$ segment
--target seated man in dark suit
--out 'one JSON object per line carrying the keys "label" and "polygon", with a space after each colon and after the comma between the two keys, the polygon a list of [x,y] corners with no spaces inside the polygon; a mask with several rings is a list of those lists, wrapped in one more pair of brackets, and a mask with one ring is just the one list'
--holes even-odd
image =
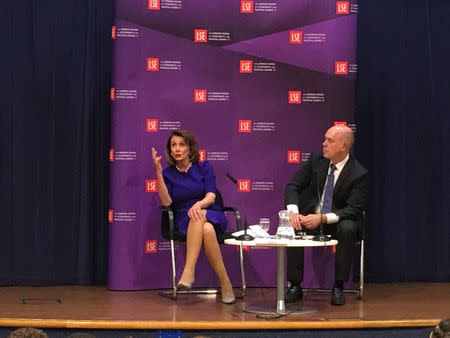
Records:
{"label": "seated man in dark suit", "polygon": [[[336,250],[335,271],[335,283],[333,287],[331,298],[331,305],[345,305],[345,297],[343,291],[343,284],[349,277],[354,247],[360,231],[362,212],[366,205],[368,197],[369,184],[367,171],[349,152],[354,140],[353,133],[349,127],[341,125],[331,127],[326,133],[323,144],[323,152],[312,152],[308,160],[304,163],[287,184],[285,191],[285,202],[287,209],[293,212],[291,224],[296,230],[304,231],[310,234],[318,231],[320,223],[324,223],[324,232],[331,235],[339,241]],[[289,287],[285,295],[285,302],[293,302],[303,298],[301,286],[303,275],[304,253],[303,248],[287,248],[287,279],[289,283]]]}

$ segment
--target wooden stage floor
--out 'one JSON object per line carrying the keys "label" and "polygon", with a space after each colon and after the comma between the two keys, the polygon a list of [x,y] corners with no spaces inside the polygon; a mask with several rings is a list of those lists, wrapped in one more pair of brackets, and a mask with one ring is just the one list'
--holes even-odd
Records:
{"label": "wooden stage floor", "polygon": [[347,294],[347,305],[339,307],[331,306],[329,302],[329,294],[312,291],[306,293],[302,305],[315,308],[316,312],[305,314],[293,314],[276,318],[260,318],[254,314],[242,312],[243,307],[254,302],[265,301],[272,301],[275,308],[276,288],[249,288],[244,298],[231,305],[222,304],[218,295],[180,295],[176,301],[160,296],[158,290],[134,291],[110,291],[106,287],[78,286],[50,287],[0,287],[0,327],[18,327],[29,326],[45,328],[126,329],[244,330],[283,329],[312,329],[418,327],[435,326],[441,318],[450,317],[450,283],[402,283],[400,284],[366,284],[364,299],[358,300],[355,295]]}

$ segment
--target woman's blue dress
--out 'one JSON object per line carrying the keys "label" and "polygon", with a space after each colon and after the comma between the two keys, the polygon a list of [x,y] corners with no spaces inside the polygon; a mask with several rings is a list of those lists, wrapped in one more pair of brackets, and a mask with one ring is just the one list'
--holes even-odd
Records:
{"label": "woman's blue dress", "polygon": [[[212,165],[207,161],[193,163],[186,173],[180,171],[174,166],[169,166],[163,170],[163,177],[172,201],[172,207],[174,210],[174,219],[176,231],[186,234],[188,226],[190,220],[187,213],[190,208],[198,201],[202,200],[208,192],[216,193],[216,188],[215,177]],[[207,209],[206,217],[209,222],[213,224],[216,232],[222,233],[226,230],[227,222],[224,213],[217,204],[212,204]]]}

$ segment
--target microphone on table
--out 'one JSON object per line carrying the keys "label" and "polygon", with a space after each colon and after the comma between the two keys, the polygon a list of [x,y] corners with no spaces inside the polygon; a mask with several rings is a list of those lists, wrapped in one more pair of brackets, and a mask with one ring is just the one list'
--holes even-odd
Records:
{"label": "microphone on table", "polygon": [[314,241],[326,242],[324,241],[330,241],[330,239],[328,236],[324,235],[323,231],[322,212],[321,198],[319,190],[318,179],[317,182],[317,189],[318,201],[319,205],[320,217],[319,234],[313,237],[315,238],[311,239]]}
{"label": "microphone on table", "polygon": [[[244,233],[236,238],[237,240],[244,241],[249,241],[254,240],[254,237],[248,234],[247,233],[247,222],[245,214],[244,215]],[[238,188],[239,191],[239,186],[238,182],[231,174],[227,173],[226,174],[226,175]],[[239,224],[239,227],[242,228],[242,224]],[[243,204],[242,202],[242,206],[244,210]],[[241,221],[239,218],[239,222],[241,222]]]}

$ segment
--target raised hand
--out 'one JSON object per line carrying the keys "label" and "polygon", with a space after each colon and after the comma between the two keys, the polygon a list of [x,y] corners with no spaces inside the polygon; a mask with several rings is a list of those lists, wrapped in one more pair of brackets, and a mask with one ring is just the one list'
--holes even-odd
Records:
{"label": "raised hand", "polygon": [[152,149],[152,155],[153,163],[155,167],[156,172],[162,172],[161,160],[161,156],[157,156],[157,152],[153,146]]}

